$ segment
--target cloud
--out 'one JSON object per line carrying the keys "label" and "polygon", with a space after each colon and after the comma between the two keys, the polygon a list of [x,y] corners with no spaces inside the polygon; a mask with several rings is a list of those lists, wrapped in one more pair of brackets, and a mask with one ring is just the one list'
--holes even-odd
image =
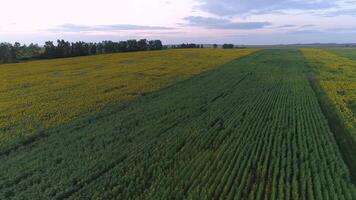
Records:
{"label": "cloud", "polygon": [[318,30],[299,30],[295,31],[291,31],[287,33],[289,34],[296,35],[304,35],[317,34],[324,33],[324,31]]}
{"label": "cloud", "polygon": [[282,30],[294,30],[294,32],[306,31],[310,31],[311,30],[307,28],[315,27],[315,25],[311,24],[300,25],[290,24],[285,24],[283,25],[278,25],[270,27],[271,28]]}
{"label": "cloud", "polygon": [[198,6],[200,9],[209,13],[221,16],[231,16],[235,15],[252,13],[256,14],[260,13],[264,14],[268,13],[279,12],[287,10],[316,10],[332,8],[336,5],[335,0],[281,0],[199,0],[201,4]]}
{"label": "cloud", "polygon": [[356,8],[350,8],[352,9],[345,8],[347,9],[340,9],[332,11],[329,11],[323,14],[320,15],[327,17],[332,17],[344,15],[352,16],[356,16]]}
{"label": "cloud", "polygon": [[278,26],[275,28],[293,28],[298,26],[291,24],[286,24],[284,25]]}
{"label": "cloud", "polygon": [[302,25],[301,28],[303,28],[314,27],[316,25],[310,24],[305,24],[307,25]]}
{"label": "cloud", "polygon": [[98,31],[114,31],[133,30],[171,30],[175,28],[156,26],[143,26],[139,25],[121,24],[105,25],[89,26],[70,24],[64,24],[51,29],[47,29],[50,31],[73,32],[79,32]]}
{"label": "cloud", "polygon": [[327,31],[336,32],[356,32],[356,26],[354,27],[349,27],[345,28],[347,27],[341,28],[333,28],[327,29]]}
{"label": "cloud", "polygon": [[233,22],[229,20],[225,19],[208,17],[194,16],[188,16],[190,17],[185,17],[184,19],[187,23],[182,25],[185,25],[197,27],[201,27],[211,29],[260,29],[271,25],[271,23],[267,22]]}

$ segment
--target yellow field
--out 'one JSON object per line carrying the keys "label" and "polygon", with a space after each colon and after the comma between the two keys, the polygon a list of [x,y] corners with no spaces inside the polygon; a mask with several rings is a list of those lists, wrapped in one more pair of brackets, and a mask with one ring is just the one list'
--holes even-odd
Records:
{"label": "yellow field", "polygon": [[318,74],[318,78],[322,88],[327,94],[335,105],[341,117],[345,122],[347,127],[353,135],[352,135],[355,140],[356,138],[356,61],[344,57],[338,56],[332,53],[319,49],[301,49],[304,55],[313,68],[317,70]]}
{"label": "yellow field", "polygon": [[12,137],[26,136],[32,133],[35,129],[52,127],[69,121],[77,117],[100,111],[106,106],[130,100],[144,93],[154,91],[180,80],[188,78],[194,75],[213,68],[236,58],[252,53],[255,49],[224,50],[219,49],[181,49],[173,50],[112,54],[31,62],[25,63],[0,65],[0,141],[4,142]]}

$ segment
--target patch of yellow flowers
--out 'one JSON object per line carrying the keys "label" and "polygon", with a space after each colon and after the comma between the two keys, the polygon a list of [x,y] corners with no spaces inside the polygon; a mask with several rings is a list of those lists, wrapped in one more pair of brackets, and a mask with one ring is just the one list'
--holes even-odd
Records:
{"label": "patch of yellow flowers", "polygon": [[335,105],[339,114],[345,122],[347,127],[353,135],[352,136],[356,141],[356,71],[356,61],[343,57],[337,55],[328,51],[320,49],[302,49],[303,54],[308,61],[311,66],[319,73],[318,76],[319,81],[322,88],[327,94]]}
{"label": "patch of yellow flowers", "polygon": [[212,69],[229,61],[249,54],[258,50],[255,49],[236,49],[232,50],[214,49],[177,49],[171,50],[125,53],[111,54],[93,56],[59,59],[0,65],[0,144],[14,137],[25,136],[29,135],[39,128],[48,128],[68,122],[73,119],[95,112],[101,111],[104,107],[130,100],[144,93],[154,91],[180,80],[186,79],[196,74]]}

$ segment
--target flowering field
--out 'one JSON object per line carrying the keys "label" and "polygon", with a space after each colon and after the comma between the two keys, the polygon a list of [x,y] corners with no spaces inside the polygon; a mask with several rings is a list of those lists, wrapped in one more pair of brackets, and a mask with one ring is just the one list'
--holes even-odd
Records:
{"label": "flowering field", "polygon": [[342,157],[334,136],[320,107],[317,96],[310,84],[305,72],[310,69],[300,51],[289,49],[273,49],[259,51],[228,63],[216,69],[202,73],[158,91],[136,98],[125,105],[116,105],[97,113],[48,130],[46,136],[37,138],[7,152],[0,152],[0,199],[175,199],[179,200],[188,199],[262,199],[281,200],[288,199],[329,200],[339,199],[352,200],[356,199],[356,187],[352,182],[350,172],[355,169],[349,169]]}
{"label": "flowering field", "polygon": [[356,48],[326,48],[328,49],[324,49],[326,50],[340,56],[348,58],[354,60],[356,60]]}
{"label": "flowering field", "polygon": [[353,138],[356,142],[356,60],[352,60],[321,49],[304,49],[302,50],[307,61],[317,73],[317,78],[322,88],[330,99],[336,109],[339,116],[342,120]]}
{"label": "flowering field", "polygon": [[224,63],[256,51],[252,49],[229,50],[215,49],[182,49],[180,50],[172,50],[113,54],[31,62],[15,64],[0,65],[0,146],[13,140],[35,134],[48,128],[63,124],[81,116],[98,112],[105,107],[124,102],[143,95],[205,71],[210,70]]}

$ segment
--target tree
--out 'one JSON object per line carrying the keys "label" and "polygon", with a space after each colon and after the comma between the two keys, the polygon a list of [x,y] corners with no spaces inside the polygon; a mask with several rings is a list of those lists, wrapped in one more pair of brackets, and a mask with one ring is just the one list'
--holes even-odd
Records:
{"label": "tree", "polygon": [[181,45],[177,45],[177,48],[200,48],[201,46],[202,45],[191,43],[186,43],[188,44],[182,43]]}
{"label": "tree", "polygon": [[138,49],[138,45],[136,40],[127,40],[127,50],[130,51],[137,51]]}
{"label": "tree", "polygon": [[54,58],[56,49],[52,41],[46,41],[44,47],[45,51],[44,53],[44,57],[49,58]]}
{"label": "tree", "polygon": [[217,48],[219,46],[217,44],[213,44],[213,48]]}
{"label": "tree", "polygon": [[[15,42],[13,46],[12,47],[12,52],[13,56],[15,59],[23,56],[22,48],[20,43],[19,42]],[[26,46],[25,47],[26,49]]]}
{"label": "tree", "polygon": [[9,43],[0,43],[0,63],[6,63],[13,62],[15,60],[15,56],[13,52],[13,46]]}
{"label": "tree", "polygon": [[154,44],[155,42],[155,50],[161,50],[163,47],[161,40],[155,40]]}
{"label": "tree", "polygon": [[142,39],[137,42],[138,48],[138,50],[142,51],[146,51],[148,48],[148,43],[146,39]]}
{"label": "tree", "polygon": [[163,47],[162,42],[159,40],[153,40],[149,41],[149,49],[152,50],[161,50]]}
{"label": "tree", "polygon": [[88,54],[93,55],[97,54],[97,44],[95,43],[89,43],[90,53]]}
{"label": "tree", "polygon": [[105,53],[104,46],[101,42],[96,45],[97,47],[96,46],[96,51],[98,54],[102,54]]}
{"label": "tree", "polygon": [[232,44],[223,44],[222,48],[227,49],[235,48],[234,47],[234,45]]}
{"label": "tree", "polygon": [[128,51],[127,50],[127,42],[125,41],[120,41],[119,44],[119,51],[124,52]]}
{"label": "tree", "polygon": [[160,40],[155,40],[147,41],[147,39],[140,39],[139,41],[133,40],[114,42],[109,40],[96,43],[87,43],[82,41],[76,42],[71,43],[62,39],[63,40],[58,40],[56,45],[51,41],[46,41],[44,47],[40,48],[37,44],[30,44],[29,46],[23,45],[17,42],[13,45],[9,43],[0,43],[0,63],[4,63],[13,62],[20,60],[25,60],[37,58],[60,58],[78,56],[82,56],[109,53],[121,52],[134,51],[159,50],[164,48]]}
{"label": "tree", "polygon": [[55,57],[58,58],[67,57],[72,56],[72,48],[70,43],[66,41],[62,40],[57,40],[56,54]]}
{"label": "tree", "polygon": [[103,45],[104,53],[111,53],[115,52],[114,43],[111,41],[103,41],[102,43]]}
{"label": "tree", "polygon": [[27,58],[34,58],[39,56],[41,52],[41,48],[37,45],[39,44],[35,44],[31,43],[26,49],[27,50],[26,55]]}
{"label": "tree", "polygon": [[90,49],[90,48],[89,44],[82,41],[78,42],[72,43],[72,56],[82,56],[89,55]]}

